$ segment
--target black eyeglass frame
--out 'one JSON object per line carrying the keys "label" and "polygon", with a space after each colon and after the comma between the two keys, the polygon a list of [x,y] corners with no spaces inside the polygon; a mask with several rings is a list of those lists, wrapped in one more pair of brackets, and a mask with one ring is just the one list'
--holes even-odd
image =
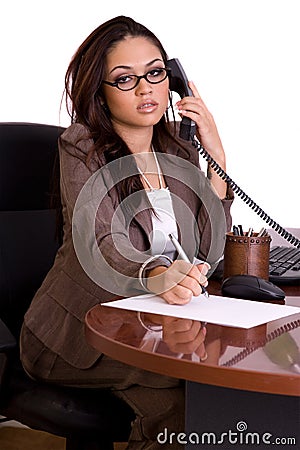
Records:
{"label": "black eyeglass frame", "polygon": [[153,84],[158,84],[164,81],[167,77],[171,75],[171,69],[167,68],[155,68],[157,69],[165,71],[165,75],[164,78],[158,81],[152,81],[148,80],[147,76],[155,69],[152,69],[143,75],[140,76],[131,74],[129,76],[133,77],[137,80],[134,86],[130,88],[126,89],[121,88],[119,85],[120,82],[116,81],[115,82],[111,82],[104,80],[103,79],[102,83],[109,85],[118,89],[122,91],[129,91],[137,87],[141,79],[145,79],[148,83]]}

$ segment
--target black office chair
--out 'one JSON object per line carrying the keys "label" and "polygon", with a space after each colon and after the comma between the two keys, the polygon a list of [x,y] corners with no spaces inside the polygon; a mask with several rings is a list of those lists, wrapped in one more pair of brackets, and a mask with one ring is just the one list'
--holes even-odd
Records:
{"label": "black office chair", "polygon": [[52,264],[58,245],[55,235],[56,225],[56,212],[49,208],[49,188],[55,156],[57,152],[57,139],[64,129],[60,127],[39,124],[21,123],[0,123],[0,414],[9,420],[16,420],[34,429],[45,431],[66,438],[66,450],[113,450],[113,442],[127,442],[134,414],[128,405],[114,396],[109,390],[99,389],[68,388],[35,381],[28,377],[22,368],[19,357],[18,340],[23,317],[35,292]]}

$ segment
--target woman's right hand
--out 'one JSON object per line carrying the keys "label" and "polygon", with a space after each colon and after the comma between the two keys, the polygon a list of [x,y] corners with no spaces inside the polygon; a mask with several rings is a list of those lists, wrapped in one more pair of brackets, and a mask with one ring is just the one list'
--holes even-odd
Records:
{"label": "woman's right hand", "polygon": [[176,260],[169,267],[159,266],[150,270],[148,274],[147,283],[147,287],[149,290],[163,298],[168,304],[177,304],[181,305],[189,303],[193,296],[197,296],[201,294],[202,290],[201,286],[205,286],[208,284],[206,276],[205,276],[208,270],[207,264],[197,265],[197,266],[182,260]]}
{"label": "woman's right hand", "polygon": [[203,329],[201,322],[188,319],[182,319],[174,317],[165,316],[162,321],[163,325],[163,339],[169,349],[175,353],[182,353],[188,355],[194,353],[198,355],[200,359],[205,360],[207,356],[205,345],[206,330],[205,326]]}

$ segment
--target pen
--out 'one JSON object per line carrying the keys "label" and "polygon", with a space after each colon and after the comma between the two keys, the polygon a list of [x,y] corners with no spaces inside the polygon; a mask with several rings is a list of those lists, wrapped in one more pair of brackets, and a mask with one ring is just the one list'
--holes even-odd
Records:
{"label": "pen", "polygon": [[[177,251],[180,258],[185,261],[190,263],[191,262],[186,254],[184,250],[178,241],[171,232],[169,235],[169,237],[172,243]],[[201,285],[203,295],[204,294],[208,299],[209,295],[207,291],[204,286]]]}
{"label": "pen", "polygon": [[240,236],[244,236],[244,233],[242,225],[238,225],[239,234]]}
{"label": "pen", "polygon": [[233,225],[233,234],[236,236],[240,235],[239,234],[239,230],[237,226]]}
{"label": "pen", "polygon": [[262,237],[266,231],[266,229],[265,228],[261,228],[261,229],[257,235],[257,237]]}

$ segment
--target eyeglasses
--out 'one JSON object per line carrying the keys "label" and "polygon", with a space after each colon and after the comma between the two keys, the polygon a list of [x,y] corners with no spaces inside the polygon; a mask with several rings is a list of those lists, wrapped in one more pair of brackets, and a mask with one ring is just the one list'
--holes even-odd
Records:
{"label": "eyeglasses", "polygon": [[156,84],[160,83],[166,79],[170,72],[170,69],[162,68],[156,68],[151,70],[145,74],[140,76],[134,75],[125,75],[118,78],[115,82],[104,81],[102,82],[106,84],[117,88],[122,91],[128,91],[134,89],[139,83],[141,79],[144,79],[151,84]]}

